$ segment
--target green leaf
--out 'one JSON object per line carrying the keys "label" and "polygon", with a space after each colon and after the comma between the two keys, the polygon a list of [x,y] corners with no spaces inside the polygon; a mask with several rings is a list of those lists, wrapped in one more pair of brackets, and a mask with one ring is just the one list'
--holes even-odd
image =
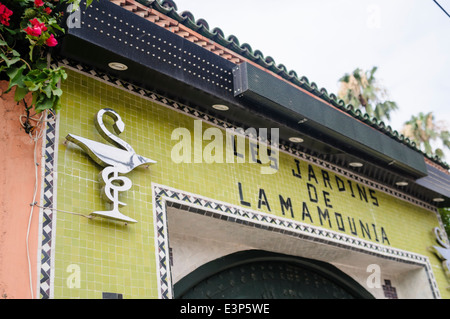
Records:
{"label": "green leaf", "polygon": [[5,28],[3,29],[7,31],[12,35],[16,35],[18,33],[16,32],[20,32],[21,31],[17,31],[13,29]]}
{"label": "green leaf", "polygon": [[72,12],[75,12],[79,8],[81,0],[69,0],[68,3],[71,4],[72,4]]}
{"label": "green leaf", "polygon": [[46,86],[41,90],[46,94],[47,98],[51,98],[52,96],[52,90],[51,86],[48,85]]}
{"label": "green leaf", "polygon": [[28,89],[17,86],[16,89],[14,98],[16,102],[21,101],[26,95],[29,92]]}
{"label": "green leaf", "polygon": [[32,8],[28,8],[24,10],[24,18],[27,20],[29,20],[33,18],[37,15],[37,12]]}
{"label": "green leaf", "polygon": [[18,57],[16,56],[10,59],[4,54],[2,53],[1,52],[0,56],[5,62],[7,65],[9,67],[19,61],[20,61],[20,57]]}
{"label": "green leaf", "polygon": [[5,93],[9,92],[9,90],[13,87],[17,85],[19,87],[24,87],[24,82],[25,76],[22,74],[26,67],[26,65],[21,66],[23,67],[17,68],[12,68],[6,71],[6,73],[9,77],[10,78],[10,82],[7,90]]}
{"label": "green leaf", "polygon": [[52,90],[53,95],[57,96],[61,96],[63,92],[60,88],[57,88]]}
{"label": "green leaf", "polygon": [[36,102],[35,106],[35,110],[38,114],[39,113],[47,109],[51,109],[53,107],[54,103],[55,102],[54,97],[50,98],[48,98],[44,95],[41,96],[45,97]]}
{"label": "green leaf", "polygon": [[40,97],[40,95],[39,91],[36,91],[32,93],[32,103],[30,104],[35,105],[37,101]]}
{"label": "green leaf", "polygon": [[11,68],[6,71],[6,73],[10,79],[16,78],[15,77],[19,74],[21,74],[26,67],[26,65],[23,65],[23,66],[19,68],[15,67]]}
{"label": "green leaf", "polygon": [[50,25],[57,24],[57,20],[54,18],[50,18],[49,20],[48,18],[47,24]]}
{"label": "green leaf", "polygon": [[61,108],[61,100],[59,96],[56,96],[54,101],[53,108],[53,110],[58,113]]}
{"label": "green leaf", "polygon": [[46,68],[47,64],[47,60],[45,59],[40,59],[38,60],[34,63],[33,68],[36,69],[41,70]]}
{"label": "green leaf", "polygon": [[61,32],[65,33],[65,30],[57,24],[55,23],[56,24],[52,24],[51,26],[56,29],[60,31]]}
{"label": "green leaf", "polygon": [[33,50],[35,45],[33,44],[29,46],[30,52],[29,50],[29,55],[30,61],[33,61]]}
{"label": "green leaf", "polygon": [[35,70],[30,71],[27,76],[28,80],[35,82],[42,82],[47,80],[48,78],[48,73],[49,73],[48,69],[42,69],[44,70],[37,69],[33,69]]}

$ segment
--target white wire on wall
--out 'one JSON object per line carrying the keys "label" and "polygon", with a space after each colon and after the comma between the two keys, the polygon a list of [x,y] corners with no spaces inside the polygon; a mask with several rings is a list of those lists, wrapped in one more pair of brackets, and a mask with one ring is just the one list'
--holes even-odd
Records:
{"label": "white wire on wall", "polygon": [[[28,119],[37,123],[34,127],[34,130],[29,133],[30,137],[34,143],[34,148],[33,155],[35,171],[35,181],[34,186],[32,203],[30,205],[31,207],[29,215],[26,238],[26,246],[28,266],[30,291],[32,300],[34,299],[32,275],[31,263],[30,259],[29,240],[30,231],[34,208],[36,201],[37,192],[38,188],[38,168],[39,164],[37,160],[37,147],[39,139],[43,137],[45,129],[44,125],[47,112],[42,112],[40,118],[28,117]],[[19,120],[23,128],[25,127],[24,123],[22,119],[27,116],[21,115]],[[35,133],[33,136],[33,132]]]}
{"label": "white wire on wall", "polygon": [[[22,119],[26,118],[30,121],[37,122],[33,125],[34,129],[28,134],[34,144],[33,158],[34,162],[35,172],[35,179],[32,202],[30,204],[31,208],[30,210],[28,223],[26,237],[26,249],[27,253],[29,284],[30,288],[31,298],[34,299],[34,294],[31,263],[30,259],[29,238],[32,220],[34,211],[34,206],[42,209],[46,209],[46,208],[38,204],[37,200],[36,200],[38,188],[38,170],[39,164],[37,158],[37,146],[40,139],[44,136],[45,128],[45,123],[50,120],[45,120],[48,112],[44,110],[39,118],[29,117],[21,115],[19,120],[23,128],[25,128],[25,125]],[[85,217],[89,219],[93,219],[93,217],[81,214],[52,208],[52,210],[61,212],[80,216]],[[54,116],[56,115],[50,111]]]}

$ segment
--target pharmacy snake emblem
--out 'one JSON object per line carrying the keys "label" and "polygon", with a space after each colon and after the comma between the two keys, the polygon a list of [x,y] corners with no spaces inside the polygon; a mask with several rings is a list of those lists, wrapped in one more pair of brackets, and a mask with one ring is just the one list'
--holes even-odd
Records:
{"label": "pharmacy snake emblem", "polygon": [[111,211],[99,211],[91,213],[93,217],[97,216],[124,222],[129,223],[137,223],[137,221],[119,212],[119,206],[127,205],[119,200],[119,193],[131,189],[132,183],[130,179],[118,174],[127,174],[137,167],[146,164],[157,163],[152,160],[136,154],[133,148],[127,143],[109,131],[106,127],[103,121],[103,116],[110,116],[114,121],[113,129],[117,135],[124,131],[125,125],[118,113],[111,109],[105,108],[98,112],[95,119],[95,126],[102,137],[116,147],[104,144],[71,134],[66,135],[66,140],[75,144],[82,148],[95,162],[104,167],[100,175],[103,186],[102,191],[103,196],[112,206]]}

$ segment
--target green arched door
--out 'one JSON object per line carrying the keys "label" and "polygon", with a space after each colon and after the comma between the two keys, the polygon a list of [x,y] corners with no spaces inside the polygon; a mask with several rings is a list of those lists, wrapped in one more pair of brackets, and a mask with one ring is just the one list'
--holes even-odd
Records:
{"label": "green arched door", "polygon": [[224,257],[204,265],[178,282],[174,288],[176,298],[191,299],[332,299],[374,298],[374,297],[355,281],[332,265],[307,259],[258,251],[244,251]]}

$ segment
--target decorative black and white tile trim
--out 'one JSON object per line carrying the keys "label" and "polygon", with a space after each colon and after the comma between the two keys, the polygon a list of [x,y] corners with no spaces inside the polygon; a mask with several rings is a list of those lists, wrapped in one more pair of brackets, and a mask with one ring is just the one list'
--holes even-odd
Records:
{"label": "decorative black and white tile trim", "polygon": [[152,183],[153,192],[155,235],[155,241],[157,245],[157,271],[159,275],[159,297],[163,299],[171,298],[173,293],[172,284],[170,280],[169,245],[167,222],[167,208],[172,207],[214,218],[249,226],[268,231],[277,232],[304,240],[320,242],[329,245],[347,249],[398,262],[412,264],[424,267],[434,298],[440,298],[439,290],[431,268],[430,260],[425,256],[363,240],[359,238],[319,227],[256,211],[179,190],[166,186]]}
{"label": "decorative black and white tile trim", "polygon": [[54,260],[53,256],[54,250],[54,238],[56,218],[56,179],[57,175],[56,170],[57,161],[58,121],[52,113],[49,113],[46,121],[45,138],[43,145],[43,157],[41,197],[40,201],[41,205],[40,214],[40,235],[40,253],[38,263],[39,267],[38,282],[38,295],[40,299],[47,299],[53,297],[53,267]]}

